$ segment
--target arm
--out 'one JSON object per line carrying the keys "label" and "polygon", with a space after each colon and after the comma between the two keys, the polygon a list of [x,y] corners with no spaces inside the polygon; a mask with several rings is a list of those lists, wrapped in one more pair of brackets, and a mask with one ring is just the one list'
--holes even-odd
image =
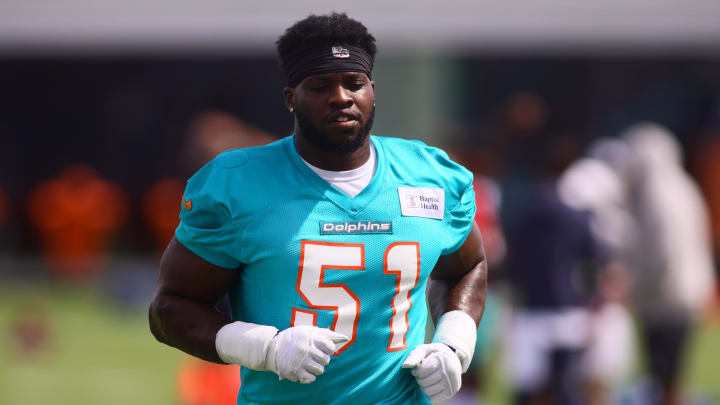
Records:
{"label": "arm", "polygon": [[230,290],[240,271],[221,268],[208,262],[191,252],[174,238],[162,258],[157,290],[149,308],[150,329],[154,336],[161,342],[208,361],[224,364],[231,363],[261,371],[272,371],[281,378],[308,383],[315,381],[316,376],[324,373],[324,368],[330,361],[330,356],[335,350],[335,344],[345,342],[348,338],[332,331],[311,326],[298,326],[279,331],[273,326],[255,324],[232,320],[215,309],[215,304]]}
{"label": "arm", "polygon": [[432,274],[433,278],[428,293],[431,312],[436,323],[436,329],[433,343],[417,346],[409,355],[403,364],[403,368],[410,368],[422,390],[429,396],[433,403],[443,403],[451,398],[459,391],[461,384],[461,374],[467,370],[472,359],[476,340],[476,330],[483,314],[486,296],[487,268],[479,230],[474,222],[470,233],[458,251],[440,258]]}
{"label": "arm", "polygon": [[481,236],[478,227],[474,222],[471,231],[460,249],[449,255],[441,256],[433,271],[428,294],[428,299],[433,319],[436,323],[444,313],[455,310],[461,310],[468,314],[478,326],[480,322],[484,309],[487,292],[487,275],[488,271]]}
{"label": "arm", "polygon": [[187,353],[211,362],[224,363],[218,356],[215,345],[217,332],[225,325],[231,323],[230,318],[215,309],[215,305],[230,289],[240,271],[221,268],[206,261],[190,251],[173,238],[162,257],[157,288],[149,309],[150,330],[158,341],[177,348]]}

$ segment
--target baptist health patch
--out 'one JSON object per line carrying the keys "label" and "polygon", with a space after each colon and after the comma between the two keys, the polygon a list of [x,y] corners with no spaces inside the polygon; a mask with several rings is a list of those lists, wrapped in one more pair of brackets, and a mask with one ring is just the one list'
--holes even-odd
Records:
{"label": "baptist health patch", "polygon": [[393,234],[392,221],[354,221],[352,222],[320,222],[320,233],[324,235],[333,235],[366,234]]}
{"label": "baptist health patch", "polygon": [[437,219],[443,219],[444,213],[444,205],[445,201],[443,188],[404,187],[398,187],[402,215]]}

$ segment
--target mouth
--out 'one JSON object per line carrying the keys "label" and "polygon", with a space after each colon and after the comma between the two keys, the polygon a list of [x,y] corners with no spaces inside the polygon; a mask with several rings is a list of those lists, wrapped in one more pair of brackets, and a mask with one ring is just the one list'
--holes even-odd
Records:
{"label": "mouth", "polygon": [[335,127],[341,129],[349,129],[359,125],[359,116],[354,113],[345,111],[341,111],[331,115],[328,120],[328,124],[332,127]]}

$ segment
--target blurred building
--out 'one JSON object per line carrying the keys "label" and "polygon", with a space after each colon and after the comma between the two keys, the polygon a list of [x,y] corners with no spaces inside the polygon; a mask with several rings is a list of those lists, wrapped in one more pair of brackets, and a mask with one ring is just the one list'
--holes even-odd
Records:
{"label": "blurred building", "polygon": [[608,138],[601,138],[592,144],[585,156],[572,164],[561,176],[558,183],[559,196],[567,205],[590,213],[590,229],[595,240],[604,257],[598,277],[594,281],[597,285],[592,301],[589,332],[589,344],[583,360],[583,372],[585,376],[589,404],[597,405],[610,404],[616,402],[620,392],[631,378],[634,354],[634,328],[632,316],[627,307],[632,283],[632,276],[627,262],[637,238],[636,225],[630,211],[630,196],[628,188],[617,171],[622,172],[622,163],[632,153],[623,142]]}

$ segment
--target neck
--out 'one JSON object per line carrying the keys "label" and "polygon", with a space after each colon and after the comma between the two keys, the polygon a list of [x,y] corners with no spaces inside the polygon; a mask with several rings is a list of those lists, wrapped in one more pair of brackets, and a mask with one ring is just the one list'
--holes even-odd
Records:
{"label": "neck", "polygon": [[330,171],[343,171],[355,169],[367,162],[370,156],[370,137],[368,136],[360,147],[356,151],[345,153],[334,153],[317,147],[308,141],[296,127],[295,138],[295,146],[298,153],[305,161],[318,168]]}

